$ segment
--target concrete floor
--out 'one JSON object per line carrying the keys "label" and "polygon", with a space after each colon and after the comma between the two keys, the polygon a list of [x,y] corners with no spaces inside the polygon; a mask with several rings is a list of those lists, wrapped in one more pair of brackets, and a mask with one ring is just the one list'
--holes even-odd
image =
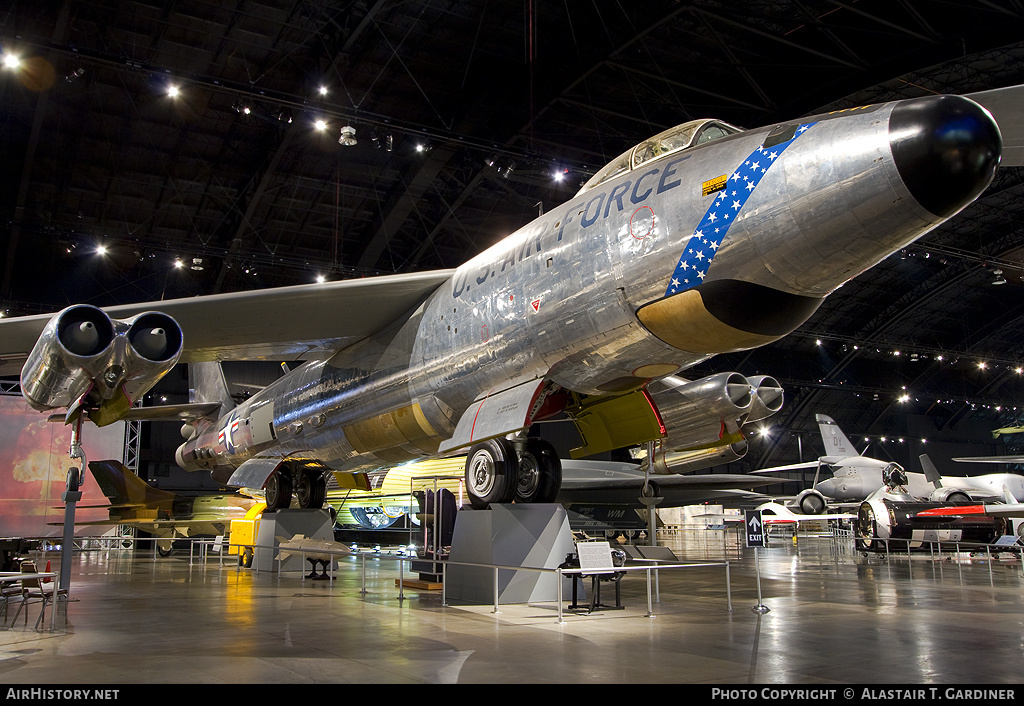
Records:
{"label": "concrete floor", "polygon": [[[28,622],[0,632],[0,682],[7,685],[106,684],[378,683],[382,684],[501,683],[878,684],[1012,684],[1020,681],[1024,659],[1024,581],[1019,561],[935,561],[928,557],[861,556],[845,541],[802,538],[796,547],[786,539],[760,551],[761,590],[768,613],[758,616],[753,550],[741,548],[735,534],[704,532],[662,541],[687,561],[730,561],[733,611],[728,610],[723,567],[710,567],[662,572],[654,617],[647,617],[647,591],[643,575],[628,575],[621,584],[624,610],[567,615],[560,625],[555,604],[504,605],[496,615],[490,606],[442,606],[440,592],[406,589],[400,602],[395,563],[374,558],[366,563],[367,595],[361,595],[361,574],[352,558],[333,584],[219,566],[215,561],[190,567],[187,556],[153,560],[122,551],[84,553],[75,559],[67,629],[37,632],[31,628],[39,607],[34,604]],[[605,588],[601,599],[612,603],[615,593]]]}

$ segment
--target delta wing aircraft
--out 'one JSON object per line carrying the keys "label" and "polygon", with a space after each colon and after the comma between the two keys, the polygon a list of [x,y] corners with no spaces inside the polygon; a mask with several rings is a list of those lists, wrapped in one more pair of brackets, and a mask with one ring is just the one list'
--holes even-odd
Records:
{"label": "delta wing aircraft", "polygon": [[[832,418],[818,413],[816,417],[826,451],[831,451],[814,462],[764,469],[755,473],[769,473],[818,466],[813,485],[796,496],[794,505],[807,515],[824,513],[828,502],[861,502],[883,487],[886,475],[897,470],[905,479],[905,490],[909,496],[929,502],[967,502],[971,500],[1001,500],[1009,496],[1014,503],[1024,498],[1024,476],[1010,473],[987,474],[971,477],[941,476],[928,456],[924,453],[919,457],[924,473],[905,472],[899,464],[861,455]],[[822,465],[829,466],[833,477],[818,481],[817,475]]]}
{"label": "delta wing aircraft", "polygon": [[[175,459],[180,466],[241,487],[265,488],[269,509],[288,506],[293,490],[304,508],[323,504],[325,470],[360,473],[417,458],[466,453],[466,488],[473,505],[554,500],[561,484],[560,461],[550,445],[525,433],[534,423],[560,415],[574,420],[584,441],[574,458],[635,444],[718,452],[739,440],[737,421],[719,406],[723,398],[755,396],[764,379],[729,375],[682,383],[659,397],[655,384],[719,353],[750,349],[775,341],[798,327],[841,285],[958,213],[988,187],[1000,162],[1003,140],[992,114],[971,98],[941,95],[860,107],[746,130],[713,119],[694,120],[643,141],[603,168],[572,198],[455,269],[170,301],[107,309],[79,305],[49,316],[0,321],[0,356],[14,371],[21,364],[22,393],[40,411],[64,409],[66,421],[123,419],[131,403],[175,363],[235,359],[306,361],[238,406],[210,396],[194,381],[196,407],[168,410],[169,415],[192,416]],[[1019,112],[995,110],[1015,121]]]}

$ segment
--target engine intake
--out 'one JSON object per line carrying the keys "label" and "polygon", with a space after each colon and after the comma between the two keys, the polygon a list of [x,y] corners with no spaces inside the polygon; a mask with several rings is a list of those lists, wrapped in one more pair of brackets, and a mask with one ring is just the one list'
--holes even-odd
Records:
{"label": "engine intake", "polygon": [[[172,318],[159,312],[147,312],[123,321],[112,319],[100,309],[87,305],[76,305],[61,311],[48,321],[21,371],[22,395],[35,410],[44,411],[75,406],[81,403],[88,408],[99,408],[117,397],[119,409],[130,405],[131,401],[147,391],[175,365],[182,351],[183,338],[180,328]],[[113,421],[108,414],[104,419]]]}

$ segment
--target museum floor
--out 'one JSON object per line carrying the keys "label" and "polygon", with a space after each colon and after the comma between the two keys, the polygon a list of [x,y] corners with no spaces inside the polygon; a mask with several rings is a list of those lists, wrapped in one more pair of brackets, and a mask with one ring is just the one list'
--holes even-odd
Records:
{"label": "museum floor", "polygon": [[[39,606],[33,604],[30,619],[0,633],[0,682],[10,686],[59,685],[318,683],[353,684],[520,683],[867,684],[1011,684],[1020,681],[1024,614],[1024,581],[1019,560],[957,562],[923,557],[861,556],[843,540],[801,538],[797,546],[786,540],[759,552],[764,616],[751,611],[758,601],[753,550],[740,548],[736,535],[703,531],[665,542],[685,561],[730,561],[732,612],[727,603],[724,568],[715,566],[660,572],[660,602],[653,603],[655,617],[647,617],[647,586],[642,574],[629,574],[621,582],[623,610],[599,610],[591,614],[566,613],[559,624],[556,603],[492,606],[443,606],[440,591],[405,589],[399,601],[396,563],[383,558],[366,561],[366,595],[361,595],[362,573],[352,558],[334,582],[301,580],[301,574],[256,573],[211,561],[191,566],[187,556],[154,559],[122,551],[82,553],[75,562],[67,628],[40,632],[32,630]],[[601,601],[614,604],[614,591],[604,588]]]}

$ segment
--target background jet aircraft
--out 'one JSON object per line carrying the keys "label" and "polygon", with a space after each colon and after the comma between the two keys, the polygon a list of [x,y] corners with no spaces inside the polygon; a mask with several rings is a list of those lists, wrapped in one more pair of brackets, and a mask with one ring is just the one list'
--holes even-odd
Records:
{"label": "background jet aircraft", "polygon": [[[239,493],[189,496],[153,488],[120,462],[106,460],[89,462],[88,466],[105,496],[110,500],[109,521],[88,523],[108,525],[115,524],[130,526],[161,538],[208,536],[213,537],[229,534],[231,520],[244,518],[247,514],[260,511],[265,505],[261,499]],[[158,547],[164,555],[169,551],[170,542],[158,542]]]}
{"label": "background jet aircraft", "polygon": [[[904,470],[897,464],[860,455],[836,423],[829,416],[818,414],[817,419],[825,449],[834,453],[820,457],[816,462],[765,469],[754,473],[769,473],[824,465],[830,468],[833,477],[815,482],[812,488],[804,490],[798,495],[794,504],[805,514],[819,514],[824,511],[829,501],[840,502],[862,501],[872,493],[884,486],[883,475],[894,468]],[[940,476],[925,454],[920,459],[926,473],[905,472],[907,493],[913,497],[939,502],[968,501],[972,499],[1004,499],[1007,492],[1016,500],[1024,499],[1024,476],[1013,474],[988,474],[974,477]]]}
{"label": "background jet aircraft", "polygon": [[569,202],[551,210],[454,270],[162,302],[155,314],[147,306],[71,307],[53,316],[0,321],[0,358],[9,362],[23,355],[22,394],[39,410],[64,409],[69,421],[84,413],[97,424],[119,417],[176,362],[240,359],[300,359],[308,361],[235,407],[209,370],[193,384],[195,404],[220,403],[188,426],[175,460],[185,470],[204,471],[233,486],[264,488],[270,510],[289,506],[293,490],[303,508],[323,505],[326,469],[359,473],[414,459],[466,452],[466,487],[472,503],[553,501],[562,485],[561,465],[549,442],[525,435],[534,423],[561,415],[575,423],[584,442],[574,458],[648,442],[690,452],[732,446],[739,430],[722,398],[744,390],[698,380],[674,385],[662,410],[655,384],[719,353],[751,349],[781,338],[806,321],[828,295],[861,272],[943,223],[977,198],[992,180],[1001,156],[1001,135],[990,113],[968,97],[934,96],[833,112],[746,131],[711,119],[691,121],[642,142],[601,169]]}

